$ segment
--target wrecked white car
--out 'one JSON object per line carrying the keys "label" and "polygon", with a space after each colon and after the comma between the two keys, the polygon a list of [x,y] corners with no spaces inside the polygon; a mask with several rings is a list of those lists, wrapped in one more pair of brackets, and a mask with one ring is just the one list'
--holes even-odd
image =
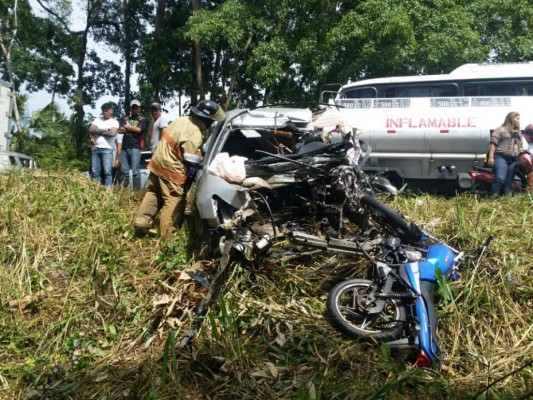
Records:
{"label": "wrecked white car", "polygon": [[209,243],[210,251],[221,250],[230,240],[232,251],[250,260],[289,236],[293,242],[311,244],[315,247],[330,246],[353,249],[354,243],[348,238],[344,223],[345,216],[360,227],[365,227],[367,218],[361,210],[358,200],[362,195],[371,194],[377,189],[395,195],[397,190],[384,179],[367,177],[357,166],[371,152],[366,144],[356,139],[357,130],[346,126],[329,113],[314,114],[308,109],[263,108],[254,110],[231,110],[205,143],[203,160],[197,160],[196,213],[202,232],[198,237]]}

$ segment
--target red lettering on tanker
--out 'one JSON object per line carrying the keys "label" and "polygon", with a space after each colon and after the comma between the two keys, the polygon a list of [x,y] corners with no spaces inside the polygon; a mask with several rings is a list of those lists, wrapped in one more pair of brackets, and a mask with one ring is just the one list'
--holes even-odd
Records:
{"label": "red lettering on tanker", "polygon": [[420,128],[477,128],[476,117],[460,117],[438,118],[426,118],[424,117],[419,119],[413,118],[386,118],[386,128],[389,129],[397,128],[401,129]]}

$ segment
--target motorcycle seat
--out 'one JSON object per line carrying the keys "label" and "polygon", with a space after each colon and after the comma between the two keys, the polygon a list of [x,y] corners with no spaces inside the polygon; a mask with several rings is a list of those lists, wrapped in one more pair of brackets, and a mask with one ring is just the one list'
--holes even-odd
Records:
{"label": "motorcycle seat", "polygon": [[484,167],[474,166],[471,168],[475,171],[484,172],[493,173],[493,168],[491,167]]}

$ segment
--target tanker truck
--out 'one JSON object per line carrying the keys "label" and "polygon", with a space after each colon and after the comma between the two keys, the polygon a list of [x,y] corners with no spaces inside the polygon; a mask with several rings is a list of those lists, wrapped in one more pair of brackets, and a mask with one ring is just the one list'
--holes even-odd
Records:
{"label": "tanker truck", "polygon": [[384,173],[397,184],[408,183],[421,189],[438,192],[449,192],[460,188],[462,180],[467,178],[467,171],[473,166],[482,166],[488,149],[491,131],[502,124],[508,112],[515,111],[521,113],[522,129],[533,120],[533,62],[497,64],[466,64],[454,70],[450,74],[380,78],[350,82],[342,86],[329,101],[330,105],[338,109],[347,124],[362,131],[361,139],[369,143],[373,150],[365,169],[379,173]]}

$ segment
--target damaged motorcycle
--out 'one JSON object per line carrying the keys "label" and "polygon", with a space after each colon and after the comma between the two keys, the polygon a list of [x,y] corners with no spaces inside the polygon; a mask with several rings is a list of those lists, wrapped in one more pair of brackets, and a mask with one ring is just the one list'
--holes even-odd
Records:
{"label": "damaged motorcycle", "polygon": [[[207,283],[208,292],[195,311],[197,316],[204,316],[212,303],[216,301],[230,274],[228,266],[234,261],[256,262],[258,258],[267,256],[288,258],[299,257],[301,248],[319,247],[318,251],[333,251],[340,254],[353,252],[355,236],[345,224],[346,219],[358,230],[369,229],[369,218],[358,201],[365,196],[396,197],[397,189],[386,179],[379,176],[368,176],[359,168],[372,149],[357,138],[358,130],[347,127],[328,113],[314,114],[308,109],[263,108],[252,110],[235,110],[227,112],[225,120],[217,125],[203,147],[203,158],[185,153],[184,158],[188,167],[188,187],[196,175],[195,200],[193,227],[201,255],[216,259],[217,270]],[[194,337],[203,319],[198,317],[181,343],[181,348]]]}
{"label": "damaged motorcycle", "polygon": [[[337,125],[325,132],[309,109],[262,108],[253,110],[236,110],[228,112],[226,119],[218,126],[205,145],[203,159],[194,164],[198,174],[196,190],[197,225],[201,228],[199,239],[208,239],[208,251],[221,253],[228,239],[232,242],[232,252],[252,261],[275,243],[290,235],[297,241],[307,239],[307,235],[315,240],[336,239],[341,247],[352,248],[354,244],[344,237],[346,233],[345,218],[364,229],[368,219],[361,211],[359,200],[363,195],[383,195],[393,197],[397,194],[396,188],[383,177],[370,177],[359,168],[372,151],[367,144],[357,139],[357,130]],[[317,226],[321,233],[317,236]]]}
{"label": "damaged motorcycle", "polygon": [[[369,250],[359,243],[361,250],[373,265],[371,279],[354,278],[339,283],[330,291],[326,306],[331,325],[342,333],[354,339],[384,343],[403,360],[414,363],[417,367],[441,369],[442,360],[437,338],[437,314],[434,302],[438,288],[447,280],[458,280],[458,270],[463,261],[480,257],[493,239],[489,236],[481,248],[470,254],[462,253],[410,224],[408,229],[412,232],[418,232],[419,246],[408,245],[410,239],[401,240],[397,235],[390,235]],[[429,245],[424,244],[428,240],[434,241]],[[402,218],[398,214],[397,223]]]}
{"label": "damaged motorcycle", "polygon": [[[453,279],[461,262],[469,257],[443,243],[427,244],[431,236],[377,199],[378,191],[394,197],[397,192],[392,185],[368,176],[360,169],[372,149],[358,138],[356,129],[343,130],[336,127],[326,133],[313,122],[313,115],[308,109],[268,109],[230,111],[205,144],[203,158],[185,156],[193,171],[198,174],[196,190],[196,221],[199,228],[198,239],[206,242],[209,252],[218,254],[220,265],[211,282],[208,293],[197,311],[197,315],[204,315],[210,302],[220,293],[231,259],[244,259],[251,262],[287,241],[293,245],[279,253],[297,253],[304,248],[359,258],[364,254],[373,262],[375,273],[370,279],[351,279],[335,286],[328,297],[327,308],[333,326],[350,337],[385,342],[392,348],[414,353],[417,365],[424,367],[440,364],[440,352],[436,338],[436,312],[433,301],[440,270],[445,278]],[[348,221],[354,225],[355,231],[344,225]]]}

